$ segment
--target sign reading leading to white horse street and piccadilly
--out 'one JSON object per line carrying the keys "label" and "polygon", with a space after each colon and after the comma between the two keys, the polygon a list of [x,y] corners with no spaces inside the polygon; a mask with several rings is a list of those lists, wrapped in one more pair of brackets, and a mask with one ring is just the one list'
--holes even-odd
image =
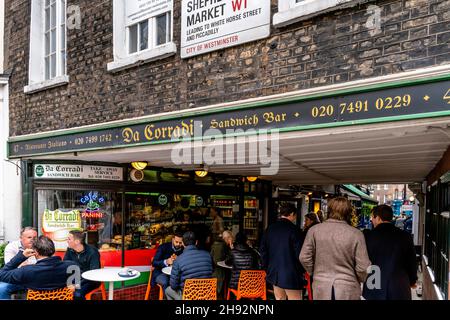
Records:
{"label": "sign reading leading to white horse street and piccadilly", "polygon": [[182,7],[181,53],[182,59],[213,51],[260,39],[268,37],[270,33],[270,0],[182,0]]}

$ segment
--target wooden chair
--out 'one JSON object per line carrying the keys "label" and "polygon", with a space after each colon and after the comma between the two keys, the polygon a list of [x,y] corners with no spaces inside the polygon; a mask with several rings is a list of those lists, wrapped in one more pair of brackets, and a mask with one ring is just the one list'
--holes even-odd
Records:
{"label": "wooden chair", "polygon": [[233,293],[236,297],[238,301],[242,298],[250,298],[248,299],[262,298],[263,300],[267,300],[266,287],[266,272],[262,270],[241,270],[238,283],[238,289],[228,289],[227,300],[230,300],[230,293]]}
{"label": "wooden chair", "polygon": [[217,300],[217,278],[212,278],[210,279],[187,279],[185,282],[183,291],[182,300]]}
{"label": "wooden chair", "polygon": [[153,258],[152,256],[150,268],[150,273],[149,277],[145,296],[144,300],[163,300],[163,296],[164,294],[162,286],[158,284],[154,287],[151,286],[151,283],[154,269],[155,269],[152,264],[153,264]]}
{"label": "wooden chair", "polygon": [[66,287],[64,288],[53,290],[33,290],[29,289],[27,292],[27,296],[26,299],[29,300],[61,300],[68,301],[73,300],[73,294],[72,290]]}
{"label": "wooden chair", "polygon": [[[85,299],[88,300],[92,300],[92,295],[98,292],[102,292],[101,293],[102,300],[107,300],[106,291],[105,286],[103,281],[100,286],[97,288],[91,291],[85,295]],[[104,268],[104,262],[102,259],[101,264],[101,268]]]}

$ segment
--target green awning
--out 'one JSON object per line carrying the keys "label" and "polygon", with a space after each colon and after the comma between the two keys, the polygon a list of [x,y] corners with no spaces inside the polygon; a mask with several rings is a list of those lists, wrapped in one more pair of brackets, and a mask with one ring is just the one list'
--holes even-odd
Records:
{"label": "green awning", "polygon": [[343,185],[343,187],[344,187],[349,191],[363,199],[377,204],[378,202],[377,200],[371,197],[356,187],[352,185]]}

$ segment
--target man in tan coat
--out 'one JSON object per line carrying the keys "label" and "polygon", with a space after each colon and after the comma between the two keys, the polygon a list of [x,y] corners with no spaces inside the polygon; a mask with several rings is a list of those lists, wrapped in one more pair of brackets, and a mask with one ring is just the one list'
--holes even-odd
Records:
{"label": "man in tan coat", "polygon": [[329,201],[328,206],[329,210],[328,215],[329,218],[324,223],[316,225],[310,229],[307,235],[300,254],[300,261],[308,273],[313,276],[312,290],[314,300],[361,300],[361,285],[365,280],[367,276],[367,270],[371,263],[368,256],[365,240],[363,234],[357,229],[349,225],[352,209],[351,203],[345,197],[339,197]]}

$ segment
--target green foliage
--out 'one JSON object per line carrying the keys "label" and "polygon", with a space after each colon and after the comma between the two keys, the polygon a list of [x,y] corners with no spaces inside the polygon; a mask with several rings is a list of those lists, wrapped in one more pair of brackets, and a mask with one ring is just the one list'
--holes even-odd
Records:
{"label": "green foliage", "polygon": [[7,244],[8,243],[3,243],[5,244],[0,244],[0,268],[3,267],[4,263],[4,251]]}

